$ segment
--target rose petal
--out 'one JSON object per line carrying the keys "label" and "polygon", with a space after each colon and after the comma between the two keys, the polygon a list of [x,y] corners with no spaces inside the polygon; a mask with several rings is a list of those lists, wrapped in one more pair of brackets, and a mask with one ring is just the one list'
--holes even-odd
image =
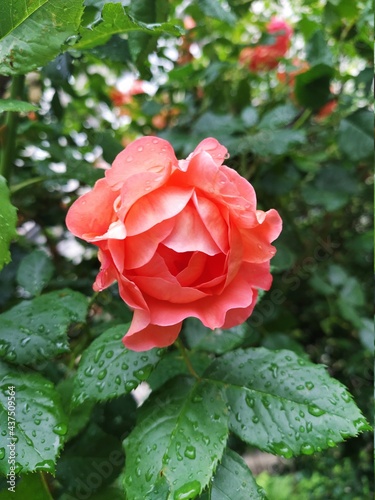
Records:
{"label": "rose petal", "polygon": [[66,219],[66,224],[69,230],[75,235],[87,241],[95,241],[107,238],[106,234],[112,222],[115,222],[114,215],[113,204],[119,193],[111,190],[108,185],[105,179],[99,179],[96,183],[93,189],[76,200],[69,209]]}
{"label": "rose petal", "polygon": [[132,142],[123,151],[118,154],[113,163],[112,168],[106,171],[106,178],[108,183],[112,189],[119,190],[130,177],[143,172],[153,172],[161,175],[165,168],[172,166],[178,168],[178,161],[175,156],[173,148],[168,141],[158,138],[150,136],[146,136]]}
{"label": "rose petal", "polygon": [[188,203],[185,207],[174,219],[175,225],[172,231],[163,242],[163,244],[177,252],[183,252],[196,251],[204,253],[208,255],[213,255],[219,253],[220,249],[216,244],[207,230],[201,219],[198,215],[193,203]]}
{"label": "rose petal", "polygon": [[157,190],[138,200],[129,211],[125,220],[125,224],[128,236],[136,235],[146,231],[157,224],[176,215],[181,212],[188,202],[191,197],[193,190],[192,188],[186,188],[170,186],[166,187],[162,187]]}
{"label": "rose petal", "polygon": [[[168,265],[160,255],[156,254],[150,262],[138,269],[136,274],[133,275],[132,279],[137,286],[144,293],[161,300],[173,303],[184,303],[194,301],[207,296],[207,294],[191,287],[182,287],[175,276],[171,274],[171,271],[168,267]],[[185,269],[186,264],[182,265]],[[176,265],[172,263],[174,267]],[[174,254],[174,252],[169,253]]]}
{"label": "rose petal", "polygon": [[233,328],[231,327],[237,326],[245,322],[250,316],[257,302],[258,290],[253,290],[253,296],[252,303],[248,307],[244,308],[238,308],[232,309],[228,311],[225,317],[225,321],[222,327],[224,329]]}
{"label": "rose petal", "polygon": [[228,226],[221,212],[216,204],[208,198],[205,198],[194,193],[192,198],[195,206],[200,217],[206,227],[212,238],[223,253],[227,253],[228,249]]}
{"label": "rose petal", "polygon": [[156,225],[145,232],[134,236],[128,237],[125,241],[125,258],[124,265],[126,269],[132,269],[141,267],[151,260],[159,244],[169,235],[173,228],[175,223],[173,218],[170,218],[161,223]]}
{"label": "rose petal", "polygon": [[159,348],[166,347],[174,343],[178,336],[182,326],[181,322],[177,324],[168,326],[162,326],[151,324],[141,330],[133,332],[132,329],[124,336],[123,341],[125,347],[138,352],[147,350],[158,347]]}
{"label": "rose petal", "polygon": [[101,268],[99,272],[93,285],[93,289],[96,291],[101,291],[113,284],[117,280],[117,275],[115,267],[111,256],[109,252],[99,249],[98,254],[98,258],[101,263]]}
{"label": "rose petal", "polygon": [[189,165],[190,160],[199,153],[204,151],[208,153],[211,157],[216,165],[219,166],[223,163],[224,159],[229,157],[227,148],[219,143],[215,138],[206,138],[198,144],[193,153],[190,154],[186,160],[179,160],[179,167],[182,171],[186,171]]}
{"label": "rose petal", "polygon": [[222,327],[225,321],[225,317],[228,310],[236,308],[243,308],[247,307],[252,303],[253,297],[253,292],[249,284],[241,275],[237,275],[228,287],[225,288],[221,295],[215,296],[210,296],[194,302],[183,304],[169,303],[147,296],[147,302],[150,310],[151,320],[152,324],[167,325],[174,324],[188,317],[195,317],[201,320],[204,325],[212,329]]}

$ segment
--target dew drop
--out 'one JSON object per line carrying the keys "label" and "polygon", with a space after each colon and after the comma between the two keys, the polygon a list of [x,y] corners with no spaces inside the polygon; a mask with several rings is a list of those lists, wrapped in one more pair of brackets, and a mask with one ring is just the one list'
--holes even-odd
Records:
{"label": "dew drop", "polygon": [[312,415],[317,417],[322,415],[326,413],[326,412],[314,404],[312,404],[308,406],[308,412]]}
{"label": "dew drop", "polygon": [[35,470],[44,471],[52,473],[56,470],[55,469],[54,462],[51,460],[47,460],[40,462],[35,465]]}
{"label": "dew drop", "polygon": [[194,498],[198,495],[201,490],[201,484],[196,480],[190,482],[183,485],[182,487],[175,491],[173,499],[176,500],[185,500]]}
{"label": "dew drop", "polygon": [[107,370],[105,369],[103,370],[102,370],[98,373],[97,377],[99,380],[103,380],[106,376],[107,374]]}
{"label": "dew drop", "polygon": [[303,445],[302,443],[300,450],[301,454],[308,455],[312,455],[315,451],[314,447],[311,444],[305,443]]}
{"label": "dew drop", "polygon": [[128,162],[132,162],[133,161],[133,157],[132,156],[128,156],[126,160]]}
{"label": "dew drop", "polygon": [[273,451],[278,455],[280,455],[286,458],[290,458],[293,456],[293,452],[289,446],[284,442],[280,441],[281,442],[273,443],[271,447]]}
{"label": "dew drop", "polygon": [[59,424],[58,424],[53,428],[53,432],[58,435],[63,436],[67,433],[68,429],[67,425],[63,423]]}
{"label": "dew drop", "polygon": [[195,459],[196,457],[196,450],[194,446],[187,446],[184,453],[185,457],[189,458],[190,459]]}

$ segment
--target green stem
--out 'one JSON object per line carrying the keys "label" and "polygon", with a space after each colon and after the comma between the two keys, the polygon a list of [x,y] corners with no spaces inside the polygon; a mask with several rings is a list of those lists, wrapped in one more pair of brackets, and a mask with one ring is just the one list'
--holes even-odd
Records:
{"label": "green stem", "polygon": [[[13,164],[15,152],[16,137],[18,118],[18,113],[9,111],[6,115],[5,128],[5,138],[3,146],[3,151],[0,166],[0,175],[4,176],[8,181],[11,173],[11,168]],[[10,99],[17,99],[22,97],[24,86],[25,76],[23,75],[13,76]]]}
{"label": "green stem", "polygon": [[299,129],[308,119],[311,116],[312,112],[312,111],[308,109],[307,108],[297,120],[294,124],[293,127],[295,129]]}
{"label": "green stem", "polygon": [[11,194],[14,194],[19,191],[33,184],[35,184],[41,182],[42,182],[48,178],[44,177],[40,176],[41,177],[37,177],[30,179],[26,180],[20,183],[10,187],[10,190]]}
{"label": "green stem", "polygon": [[180,338],[178,338],[175,343],[180,351],[187,367],[192,376],[199,380],[200,378],[199,376],[194,369],[187,353],[187,351]]}

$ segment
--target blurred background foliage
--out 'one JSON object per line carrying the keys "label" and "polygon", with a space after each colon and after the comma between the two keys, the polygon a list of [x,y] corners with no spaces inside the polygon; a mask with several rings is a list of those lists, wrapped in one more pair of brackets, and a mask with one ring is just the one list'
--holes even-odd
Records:
{"label": "blurred background foliage", "polygon": [[[254,184],[260,208],[276,207],[284,222],[284,231],[276,243],[278,252],[273,262],[274,290],[263,297],[249,321],[250,333],[242,345],[288,348],[326,365],[330,374],[345,384],[370,422],[373,409],[373,359],[372,282],[373,237],[372,229],[373,183],[370,161],[373,150],[373,115],[370,107],[373,72],[373,22],[372,3],[360,0],[296,0],[290,2],[231,0],[138,0],[129,6],[136,20],[149,23],[170,22],[185,29],[183,36],[152,36],[142,32],[117,33],[90,48],[80,48],[81,41],[38,71],[27,73],[23,99],[36,105],[36,110],[23,113],[19,122],[15,166],[9,179],[13,203],[18,209],[18,239],[12,246],[12,261],[0,272],[0,304],[3,312],[36,291],[29,288],[30,255],[33,250],[44,251],[41,267],[46,291],[69,287],[90,296],[98,265],[95,249],[68,234],[64,221],[69,204],[97,180],[122,148],[141,135],[157,135],[170,141],[180,158],[188,155],[201,139],[211,135],[227,146],[231,157],[225,162]],[[257,479],[271,499],[363,499],[372,497],[372,439],[368,433],[323,453],[278,463],[276,468],[261,472]],[[88,325],[82,330],[79,325],[68,332],[74,354],[111,324],[128,321],[131,316],[113,288],[99,295]],[[293,29],[288,49],[273,65],[251,68],[241,55],[246,47],[271,46],[276,40],[266,29],[273,15],[285,20]],[[95,409],[95,426],[113,435],[114,445],[103,438],[107,447],[115,447],[125,427],[113,402]],[[71,367],[63,355],[59,363],[46,362],[37,369],[57,384]],[[84,26],[97,26],[107,0],[85,0]],[[55,483],[56,499],[70,478],[62,467]],[[9,98],[9,76],[0,76],[0,97]],[[132,420],[133,402],[122,400]],[[63,458],[75,451],[67,445]],[[0,117],[0,135],[4,122],[4,113]],[[108,429],[109,418],[117,425]],[[87,433],[80,439],[89,440]]]}

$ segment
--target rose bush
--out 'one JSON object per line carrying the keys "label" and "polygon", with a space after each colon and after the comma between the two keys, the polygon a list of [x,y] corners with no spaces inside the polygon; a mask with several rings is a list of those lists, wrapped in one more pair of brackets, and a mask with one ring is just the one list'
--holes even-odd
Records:
{"label": "rose bush", "polygon": [[268,290],[271,284],[270,261],[276,250],[270,243],[280,234],[282,221],[274,208],[266,212],[256,209],[256,197],[253,187],[234,170],[222,164],[228,156],[226,148],[215,139],[209,138],[201,142],[187,159],[178,161],[169,142],[152,136],[136,140],[117,156],[112,167],[106,171],[105,178],[98,180],[93,189],[76,200],[69,210],[66,220],[67,226],[74,235],[98,246],[101,269],[94,284],[94,290],[102,290],[117,281],[122,299],[134,312],[132,324],[124,339],[125,346],[138,351],[167,346],[174,342],[180,332],[182,321],[189,316],[198,318],[209,328],[228,328],[242,323],[249,317],[256,303],[258,289]]}

